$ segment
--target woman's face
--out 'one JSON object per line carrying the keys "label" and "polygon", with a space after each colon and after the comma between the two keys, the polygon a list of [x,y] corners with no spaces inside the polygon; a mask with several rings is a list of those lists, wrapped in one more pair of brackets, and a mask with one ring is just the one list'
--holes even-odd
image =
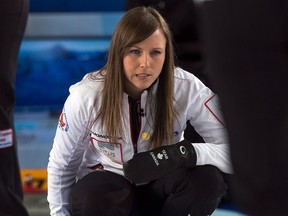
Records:
{"label": "woman's face", "polygon": [[123,62],[126,80],[125,85],[125,91],[131,96],[138,100],[140,96],[143,91],[151,86],[161,73],[165,59],[166,44],[166,40],[163,34],[160,30],[156,30],[153,34],[144,40],[139,43],[135,44],[131,47],[129,47],[123,58]]}

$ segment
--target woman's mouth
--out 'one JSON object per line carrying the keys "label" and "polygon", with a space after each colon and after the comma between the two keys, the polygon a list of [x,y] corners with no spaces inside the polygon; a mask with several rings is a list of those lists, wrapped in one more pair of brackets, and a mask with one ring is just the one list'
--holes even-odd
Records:
{"label": "woman's mouth", "polygon": [[149,74],[136,74],[136,77],[143,78],[150,76]]}

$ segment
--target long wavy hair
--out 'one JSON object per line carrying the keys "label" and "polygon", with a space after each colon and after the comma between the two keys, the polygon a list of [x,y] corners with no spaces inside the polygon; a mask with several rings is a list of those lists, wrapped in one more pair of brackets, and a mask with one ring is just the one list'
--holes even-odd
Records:
{"label": "long wavy hair", "polygon": [[103,88],[101,92],[101,102],[100,109],[92,124],[100,118],[103,129],[109,136],[110,142],[115,142],[121,135],[124,126],[123,109],[124,85],[125,79],[123,61],[124,56],[129,47],[144,40],[157,30],[160,29],[166,38],[166,54],[163,68],[158,79],[158,85],[156,97],[152,98],[152,92],[148,89],[148,99],[147,101],[149,112],[152,116],[153,121],[151,125],[153,129],[153,133],[150,138],[147,147],[150,148],[160,147],[164,139],[168,144],[173,142],[173,128],[176,115],[173,104],[174,70],[174,52],[171,32],[168,25],[162,16],[154,9],[150,7],[136,7],[126,12],[117,25],[111,40],[107,61],[105,65],[99,72],[103,77],[104,81]]}

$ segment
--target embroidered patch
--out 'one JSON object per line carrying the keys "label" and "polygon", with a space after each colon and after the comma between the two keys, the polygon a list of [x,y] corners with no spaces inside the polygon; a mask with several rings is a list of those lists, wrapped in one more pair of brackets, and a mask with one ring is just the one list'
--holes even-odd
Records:
{"label": "embroidered patch", "polygon": [[224,126],[225,126],[224,119],[221,111],[221,107],[220,103],[219,98],[217,95],[213,95],[212,97],[208,99],[205,103],[205,105],[215,118]]}
{"label": "embroidered patch", "polygon": [[69,129],[69,127],[66,114],[65,111],[65,109],[63,109],[62,113],[61,113],[59,118],[58,127],[63,131],[67,132]]}
{"label": "embroidered patch", "polygon": [[5,130],[0,130],[0,148],[4,148],[9,147],[13,145],[13,142],[12,129],[9,129]]}
{"label": "embroidered patch", "polygon": [[93,144],[97,150],[99,152],[107,157],[111,160],[116,163],[122,164],[123,162],[122,147],[120,143],[110,143],[97,140],[93,138],[91,138],[91,140]]}

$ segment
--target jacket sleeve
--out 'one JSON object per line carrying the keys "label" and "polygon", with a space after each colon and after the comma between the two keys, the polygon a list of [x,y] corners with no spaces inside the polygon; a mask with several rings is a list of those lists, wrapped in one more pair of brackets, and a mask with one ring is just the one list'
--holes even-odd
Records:
{"label": "jacket sleeve", "polygon": [[217,95],[216,95],[198,79],[195,77],[195,82],[191,90],[193,96],[190,95],[192,99],[189,103],[188,108],[188,114],[190,123],[194,126],[195,130],[203,137],[205,143],[193,143],[197,156],[197,165],[213,165],[220,169],[222,172],[229,173],[233,173],[231,164],[227,130],[222,116],[220,104]]}
{"label": "jacket sleeve", "polygon": [[89,143],[89,134],[87,134],[87,125],[89,113],[89,105],[85,100],[83,89],[84,88],[76,90],[69,95],[64,105],[64,107],[59,119],[58,127],[57,127],[52,149],[50,153],[48,165],[48,194],[47,199],[49,203],[50,214],[59,216],[70,215],[69,208],[69,194],[71,188],[75,182],[78,169],[82,161],[83,155]]}

